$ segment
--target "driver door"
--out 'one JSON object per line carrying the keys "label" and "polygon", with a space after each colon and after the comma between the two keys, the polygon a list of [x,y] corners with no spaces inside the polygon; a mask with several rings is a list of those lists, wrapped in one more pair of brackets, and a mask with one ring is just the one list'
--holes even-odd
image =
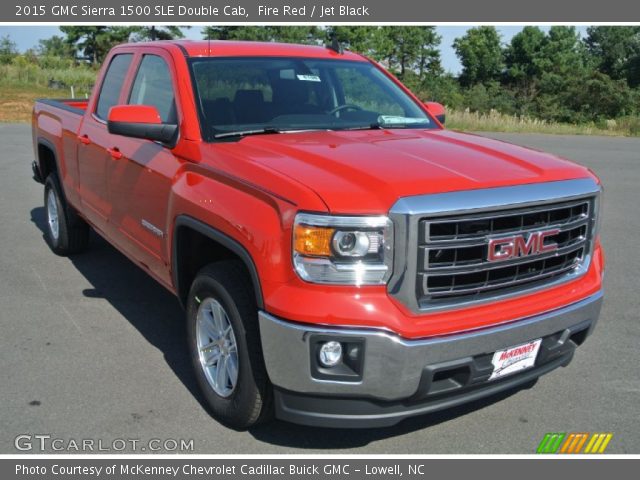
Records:
{"label": "driver door", "polygon": [[[167,217],[169,197],[173,179],[180,165],[170,148],[160,143],[149,140],[113,135],[111,148],[119,152],[120,158],[109,164],[109,196],[112,209],[109,219],[117,233],[119,246],[134,258],[140,259],[141,263],[159,278],[168,279],[168,253],[164,248],[167,243],[167,226],[170,221]],[[156,107],[163,123],[180,124],[177,110],[172,71],[169,66],[172,59],[161,50],[145,49],[145,53],[140,58],[126,103],[134,105],[146,105]]]}

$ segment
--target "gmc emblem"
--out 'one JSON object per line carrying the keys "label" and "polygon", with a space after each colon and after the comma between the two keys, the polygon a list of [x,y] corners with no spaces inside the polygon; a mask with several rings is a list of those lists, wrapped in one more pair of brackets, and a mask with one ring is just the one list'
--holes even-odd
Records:
{"label": "gmc emblem", "polygon": [[561,232],[558,228],[549,230],[533,232],[527,237],[523,234],[507,237],[490,239],[488,246],[488,251],[487,260],[491,262],[509,260],[514,258],[531,256],[556,251],[558,247],[557,243],[550,241],[544,241],[549,237],[556,235]]}

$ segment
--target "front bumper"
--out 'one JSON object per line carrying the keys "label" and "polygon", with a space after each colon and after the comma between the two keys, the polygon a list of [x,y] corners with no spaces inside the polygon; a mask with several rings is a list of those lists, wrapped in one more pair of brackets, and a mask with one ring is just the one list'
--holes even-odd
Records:
{"label": "front bumper", "polygon": [[[264,357],[268,373],[276,391],[276,416],[297,423],[320,426],[349,427],[390,426],[407,417],[450,407],[502,391],[530,381],[551,370],[569,363],[575,350],[593,330],[601,309],[602,291],[583,300],[554,311],[488,328],[452,335],[416,340],[407,340],[383,330],[324,327],[283,321],[261,311],[259,317]],[[362,372],[360,376],[349,379],[332,380],[318,375],[310,349],[317,337],[324,339],[335,338],[342,342],[355,342],[363,346]],[[544,338],[534,368],[491,382],[487,380],[492,371],[491,357],[494,351],[527,342],[537,338]]]}

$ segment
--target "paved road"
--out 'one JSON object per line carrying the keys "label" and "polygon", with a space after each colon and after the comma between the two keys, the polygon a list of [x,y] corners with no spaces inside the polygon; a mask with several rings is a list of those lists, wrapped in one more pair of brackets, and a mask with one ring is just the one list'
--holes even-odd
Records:
{"label": "paved road", "polygon": [[278,422],[240,433],[222,427],[206,414],[186,355],[182,313],[174,298],[105,242],[95,237],[91,252],[71,259],[54,256],[43,241],[42,187],[31,180],[29,166],[32,156],[29,126],[0,124],[0,449],[0,453],[14,453],[14,436],[21,434],[50,434],[64,440],[103,439],[103,448],[116,439],[192,439],[195,453],[532,453],[546,431],[614,431],[609,453],[640,453],[640,341],[639,302],[640,174],[640,139],[567,136],[499,135],[495,137],[570,157],[596,170],[607,186],[603,235],[608,254],[607,295],[599,327],[569,366],[543,377],[533,389],[523,390],[471,406],[408,421],[394,428],[363,431],[341,431],[305,428]]}

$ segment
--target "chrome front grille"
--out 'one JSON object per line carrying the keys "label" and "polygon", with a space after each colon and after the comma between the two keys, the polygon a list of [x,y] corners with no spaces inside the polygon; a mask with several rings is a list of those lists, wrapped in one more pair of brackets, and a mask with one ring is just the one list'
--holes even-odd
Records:
{"label": "chrome front grille", "polygon": [[[448,309],[520,295],[575,279],[586,272],[590,263],[599,205],[600,185],[588,178],[582,179],[408,197],[399,200],[390,211],[396,232],[394,271],[388,286],[388,292],[417,313],[435,310]],[[489,246],[510,241],[517,242],[516,254],[497,259],[489,256]],[[534,244],[531,238],[543,233],[542,248],[528,248]]]}
{"label": "chrome front grille", "polygon": [[[512,210],[420,220],[421,238],[418,257],[421,267],[418,272],[420,302],[459,298],[463,296],[477,296],[494,291],[554,279],[577,268],[584,259],[588,246],[591,205],[591,200],[585,199],[579,201],[567,202]],[[489,239],[521,235],[525,237],[534,232],[551,229],[560,231],[545,241],[557,243],[558,249],[550,253],[518,257],[511,260],[488,261]]]}

